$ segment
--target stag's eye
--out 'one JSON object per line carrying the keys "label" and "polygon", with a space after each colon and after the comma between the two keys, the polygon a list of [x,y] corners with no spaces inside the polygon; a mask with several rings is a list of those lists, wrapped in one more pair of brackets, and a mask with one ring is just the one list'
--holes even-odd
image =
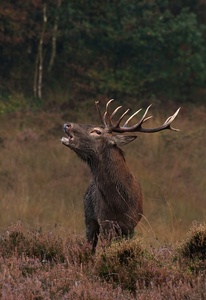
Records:
{"label": "stag's eye", "polygon": [[101,133],[101,131],[99,130],[95,130],[95,131],[99,136]]}
{"label": "stag's eye", "polygon": [[95,129],[90,132],[93,133],[94,133],[98,135],[101,135],[102,133],[100,130],[96,129]]}

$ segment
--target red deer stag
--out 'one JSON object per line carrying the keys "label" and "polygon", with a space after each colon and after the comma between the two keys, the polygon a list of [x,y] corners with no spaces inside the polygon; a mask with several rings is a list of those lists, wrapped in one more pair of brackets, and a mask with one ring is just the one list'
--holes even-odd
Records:
{"label": "red deer stag", "polygon": [[106,104],[106,109],[103,115],[101,114],[98,102],[95,102],[102,125],[98,126],[72,123],[64,124],[64,130],[67,137],[62,137],[61,142],[72,150],[84,161],[89,165],[92,175],[92,179],[86,192],[84,198],[86,233],[87,240],[92,244],[93,251],[95,251],[100,231],[108,237],[112,234],[120,235],[128,237],[133,235],[135,227],[140,220],[143,213],[142,204],[142,194],[140,184],[136,181],[125,160],[124,154],[120,147],[126,145],[137,138],[133,135],[122,135],[123,133],[134,132],[152,133],[167,129],[178,131],[170,126],[178,114],[180,108],[159,127],[153,128],[143,128],[141,125],[152,117],[146,117],[151,104],[146,110],[140,121],[136,124],[128,127],[128,124],[135,115],[139,113],[141,109],[137,111],[130,117],[126,121],[123,126],[120,125],[122,120],[129,110],[126,110],[121,116],[116,123],[112,120],[121,106],[117,107],[110,115],[109,107],[113,99]]}

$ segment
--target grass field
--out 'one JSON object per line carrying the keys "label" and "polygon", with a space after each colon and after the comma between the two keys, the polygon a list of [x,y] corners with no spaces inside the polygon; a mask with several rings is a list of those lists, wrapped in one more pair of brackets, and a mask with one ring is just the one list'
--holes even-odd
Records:
{"label": "grass field", "polygon": [[[65,277],[70,280],[66,274],[70,265],[70,258],[65,258],[65,252],[68,248],[65,236],[70,237],[75,258],[80,255],[88,257],[94,264],[101,265],[97,257],[95,261],[88,253],[84,238],[84,226],[83,195],[89,181],[90,175],[88,168],[77,158],[75,154],[61,144],[60,140],[63,134],[61,125],[66,121],[72,121],[82,123],[98,123],[95,110],[84,109],[84,113],[70,111],[49,113],[43,112],[21,112],[0,116],[0,208],[1,212],[0,225],[3,240],[15,246],[10,256],[5,259],[6,255],[1,258],[1,269],[6,271],[1,279],[11,283],[7,276],[15,277],[21,270],[22,266],[31,269],[24,287],[31,284],[35,280],[35,290],[43,281],[50,280],[54,285],[54,294],[53,298],[50,293],[39,297],[33,293],[29,296],[15,297],[14,287],[4,292],[8,297],[1,295],[2,299],[57,299],[72,299],[63,297],[61,287],[66,288],[63,282],[56,286],[54,281],[59,272],[61,278]],[[200,223],[206,221],[206,156],[205,152],[206,144],[205,132],[206,114],[206,107],[183,106],[174,126],[181,129],[180,133],[167,131],[154,134],[138,134],[138,139],[124,148],[128,163],[142,186],[144,197],[144,217],[136,229],[136,236],[145,247],[154,247],[158,249],[175,247],[176,243],[185,239],[188,231],[194,223]],[[81,258],[79,262],[74,262],[71,268],[76,276],[72,280],[73,290],[77,285],[78,293],[75,299],[133,299],[130,293],[131,288],[124,288],[124,284],[118,281],[99,283],[101,270],[96,267],[89,280],[81,268],[85,268],[85,258]],[[41,230],[52,233],[51,245],[56,245],[60,252],[64,252],[63,266],[58,252],[58,262],[55,267],[48,264],[46,269],[42,269],[42,258],[32,252],[34,241],[42,241],[43,245],[50,243],[49,233],[42,236],[37,235]],[[175,111],[176,107],[171,107],[163,110],[151,112],[155,117],[148,125],[160,124]],[[196,277],[188,279],[184,268],[184,277],[176,265],[177,276],[187,290],[189,296],[192,283]],[[151,278],[154,285],[154,297],[150,294],[142,295],[139,299],[165,299],[158,296],[163,292],[159,291],[152,274]],[[83,285],[90,290],[95,289],[94,285],[103,290],[101,294],[83,295]],[[170,265],[167,270],[158,269],[157,276],[167,277],[171,269],[171,256],[166,255],[170,259],[165,263]],[[206,299],[196,292],[193,297],[184,299]],[[26,250],[21,248],[22,239],[26,242],[30,238]],[[176,281],[175,286],[177,296],[180,288]],[[206,278],[200,276],[198,283],[203,291],[201,278]],[[34,279],[39,271],[41,279]],[[144,289],[145,283],[140,281],[139,285]],[[62,298],[58,298],[58,288],[60,289]],[[152,249],[153,257],[159,251]],[[4,243],[2,252],[8,250]],[[61,237],[61,243],[58,247],[58,237]],[[134,291],[138,290],[136,281]],[[67,260],[67,269],[63,268]],[[45,272],[50,275],[47,280]],[[24,233],[19,237],[19,231]],[[174,284],[169,279],[168,284]],[[86,261],[86,268],[90,267]],[[122,293],[122,288],[127,291]],[[177,297],[173,299],[182,299]]]}
{"label": "grass field", "polygon": [[[90,175],[87,166],[80,161],[72,151],[62,145],[60,141],[63,134],[62,125],[65,121],[88,122],[97,122],[96,113],[93,108],[88,114],[67,112],[63,113],[46,113],[42,112],[34,113],[21,113],[3,116],[0,120],[0,176],[1,186],[0,193],[1,201],[0,206],[2,213],[0,223],[1,230],[18,220],[33,226],[48,226],[55,224],[60,224],[75,233],[84,233],[83,206],[83,195],[89,181]],[[184,236],[194,220],[203,221],[206,217],[206,178],[205,174],[206,166],[206,159],[205,150],[206,146],[205,131],[206,111],[205,107],[191,108],[183,107],[174,125],[182,130],[178,132],[166,131],[154,134],[138,134],[138,139],[124,148],[128,163],[141,184],[144,195],[144,217],[137,229],[146,239],[155,237],[162,242],[173,242]],[[177,107],[158,112],[153,111],[154,121],[150,121],[151,126],[162,123]]]}

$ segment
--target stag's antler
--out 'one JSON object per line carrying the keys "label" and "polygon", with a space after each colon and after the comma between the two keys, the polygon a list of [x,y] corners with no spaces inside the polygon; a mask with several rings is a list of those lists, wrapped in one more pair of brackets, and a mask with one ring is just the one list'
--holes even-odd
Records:
{"label": "stag's antler", "polygon": [[112,120],[114,116],[117,112],[122,106],[117,107],[110,116],[109,109],[109,107],[110,103],[115,99],[112,99],[107,102],[106,107],[105,113],[102,116],[99,105],[99,101],[95,102],[99,116],[101,121],[104,126],[110,128],[111,131],[116,132],[122,133],[127,132],[139,132],[150,133],[157,132],[162,130],[169,129],[175,131],[179,131],[179,129],[174,129],[176,128],[171,127],[171,124],[179,113],[180,108],[171,116],[167,118],[165,122],[159,127],[153,128],[142,128],[142,124],[151,118],[152,118],[152,116],[146,117],[147,114],[149,110],[152,105],[149,105],[145,111],[145,112],[140,121],[136,124],[132,126],[127,126],[134,116],[139,113],[142,109],[140,109],[127,119],[123,126],[120,126],[120,124],[125,115],[128,113],[129,109],[128,109],[121,115],[116,124],[114,124]]}

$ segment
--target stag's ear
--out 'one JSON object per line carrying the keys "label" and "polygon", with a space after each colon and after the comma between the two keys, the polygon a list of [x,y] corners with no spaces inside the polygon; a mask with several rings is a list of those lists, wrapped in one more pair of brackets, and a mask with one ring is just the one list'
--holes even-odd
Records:
{"label": "stag's ear", "polygon": [[121,147],[122,146],[123,146],[131,142],[137,138],[137,136],[132,136],[120,135],[116,135],[115,137],[114,135],[114,140],[116,145]]}

